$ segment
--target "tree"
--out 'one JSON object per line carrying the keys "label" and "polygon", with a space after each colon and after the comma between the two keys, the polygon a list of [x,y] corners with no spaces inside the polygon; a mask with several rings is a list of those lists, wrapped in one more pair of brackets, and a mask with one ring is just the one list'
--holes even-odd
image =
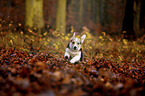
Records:
{"label": "tree", "polygon": [[25,17],[25,26],[31,27],[35,27],[39,29],[44,27],[43,12],[43,0],[26,0],[25,3],[25,11],[26,9],[25,14],[26,12]]}
{"label": "tree", "polygon": [[100,3],[100,0],[98,0],[95,2],[97,3],[96,6],[97,4],[96,8],[97,6],[96,10],[97,8],[96,13],[96,21],[99,25],[100,21],[100,5],[99,7]]}
{"label": "tree", "polygon": [[141,4],[140,17],[140,30],[144,35],[145,33],[145,0],[141,0]]}
{"label": "tree", "polygon": [[135,40],[136,38],[135,32],[134,29],[134,12],[133,8],[134,4],[134,0],[127,0],[126,5],[125,13],[124,17],[122,30],[123,38],[130,40]]}
{"label": "tree", "polygon": [[131,40],[135,40],[137,38],[135,37],[142,36],[144,33],[145,35],[145,26],[144,28],[145,24],[145,11],[144,13],[145,5],[145,0],[127,0],[126,6],[124,19],[123,24],[122,31],[124,38]]}
{"label": "tree", "polygon": [[79,17],[79,22],[81,26],[83,22],[83,0],[80,0],[80,4]]}
{"label": "tree", "polygon": [[57,6],[56,19],[56,30],[62,33],[65,33],[66,31],[66,0],[57,0]]}

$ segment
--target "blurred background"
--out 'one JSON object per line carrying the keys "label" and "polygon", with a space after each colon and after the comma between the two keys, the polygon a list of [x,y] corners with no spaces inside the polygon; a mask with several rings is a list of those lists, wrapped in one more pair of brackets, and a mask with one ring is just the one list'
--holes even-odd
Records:
{"label": "blurred background", "polygon": [[25,31],[25,28],[30,27],[30,28],[34,27],[39,29],[40,28],[44,30],[41,30],[42,33],[46,31],[51,33],[51,30],[56,30],[60,32],[67,33],[68,33],[73,29],[74,31],[81,32],[84,28],[88,28],[92,34],[98,34],[102,32],[106,32],[106,33],[111,35],[112,36],[121,36],[124,38],[131,40],[136,40],[136,38],[140,38],[140,37],[144,36],[145,32],[145,10],[144,12],[145,6],[145,0],[0,0],[0,21],[1,25],[4,31],[5,29],[4,25],[12,24],[14,28],[15,31],[21,30]]}

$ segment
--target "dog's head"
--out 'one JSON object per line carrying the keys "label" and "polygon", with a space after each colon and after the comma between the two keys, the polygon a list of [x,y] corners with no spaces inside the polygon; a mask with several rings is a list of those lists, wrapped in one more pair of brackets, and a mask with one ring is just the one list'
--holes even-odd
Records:
{"label": "dog's head", "polygon": [[86,35],[84,35],[80,38],[76,38],[75,35],[75,31],[73,35],[73,36],[70,41],[69,46],[70,49],[75,51],[79,51],[81,49],[81,45],[86,37]]}

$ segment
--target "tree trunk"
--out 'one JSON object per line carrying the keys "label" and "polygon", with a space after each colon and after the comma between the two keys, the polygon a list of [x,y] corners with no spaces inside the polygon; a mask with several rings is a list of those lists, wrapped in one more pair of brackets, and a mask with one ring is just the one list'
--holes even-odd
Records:
{"label": "tree trunk", "polygon": [[43,0],[26,0],[25,3],[26,8],[25,6],[26,13],[25,18],[25,26],[27,26],[31,28],[31,27],[35,27],[39,29],[44,27],[43,12]]}
{"label": "tree trunk", "polygon": [[145,33],[145,0],[142,0],[141,3],[140,18],[140,30],[144,35]]}
{"label": "tree trunk", "polygon": [[96,23],[99,24],[100,24],[100,0],[96,0],[97,2],[96,1],[97,5],[96,8],[97,6],[96,10],[97,8],[96,12],[97,10],[96,15]]}
{"label": "tree trunk", "polygon": [[32,27],[33,27],[33,5],[32,7],[33,3],[33,0],[26,0],[25,3],[25,26]]}
{"label": "tree trunk", "polygon": [[34,26],[36,26],[38,28],[43,28],[44,26],[43,13],[43,0],[33,0],[35,1],[34,6],[34,11],[33,9],[34,14],[33,23],[34,21]]}
{"label": "tree trunk", "polygon": [[134,28],[134,9],[133,11],[134,0],[127,0],[126,5],[125,13],[124,17],[122,30],[123,38],[130,40],[135,40],[136,39],[135,32],[133,26]]}
{"label": "tree trunk", "polygon": [[141,2],[141,0],[135,0],[134,4],[134,8],[133,6],[135,12],[134,19],[134,29],[136,33],[137,36],[141,35],[140,28],[139,27],[140,23],[139,25],[140,16]]}
{"label": "tree trunk", "polygon": [[66,31],[66,0],[57,0],[57,7],[56,20],[56,30],[62,33],[65,33]]}
{"label": "tree trunk", "polygon": [[83,0],[80,0],[80,4],[79,17],[79,22],[81,26],[83,23]]}

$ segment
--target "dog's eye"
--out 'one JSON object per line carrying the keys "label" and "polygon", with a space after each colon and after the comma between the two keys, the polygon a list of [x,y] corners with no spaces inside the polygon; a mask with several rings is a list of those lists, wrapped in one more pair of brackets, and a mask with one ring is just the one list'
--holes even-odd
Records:
{"label": "dog's eye", "polygon": [[75,44],[75,42],[72,42],[72,44]]}
{"label": "dog's eye", "polygon": [[81,43],[76,43],[79,45]]}

